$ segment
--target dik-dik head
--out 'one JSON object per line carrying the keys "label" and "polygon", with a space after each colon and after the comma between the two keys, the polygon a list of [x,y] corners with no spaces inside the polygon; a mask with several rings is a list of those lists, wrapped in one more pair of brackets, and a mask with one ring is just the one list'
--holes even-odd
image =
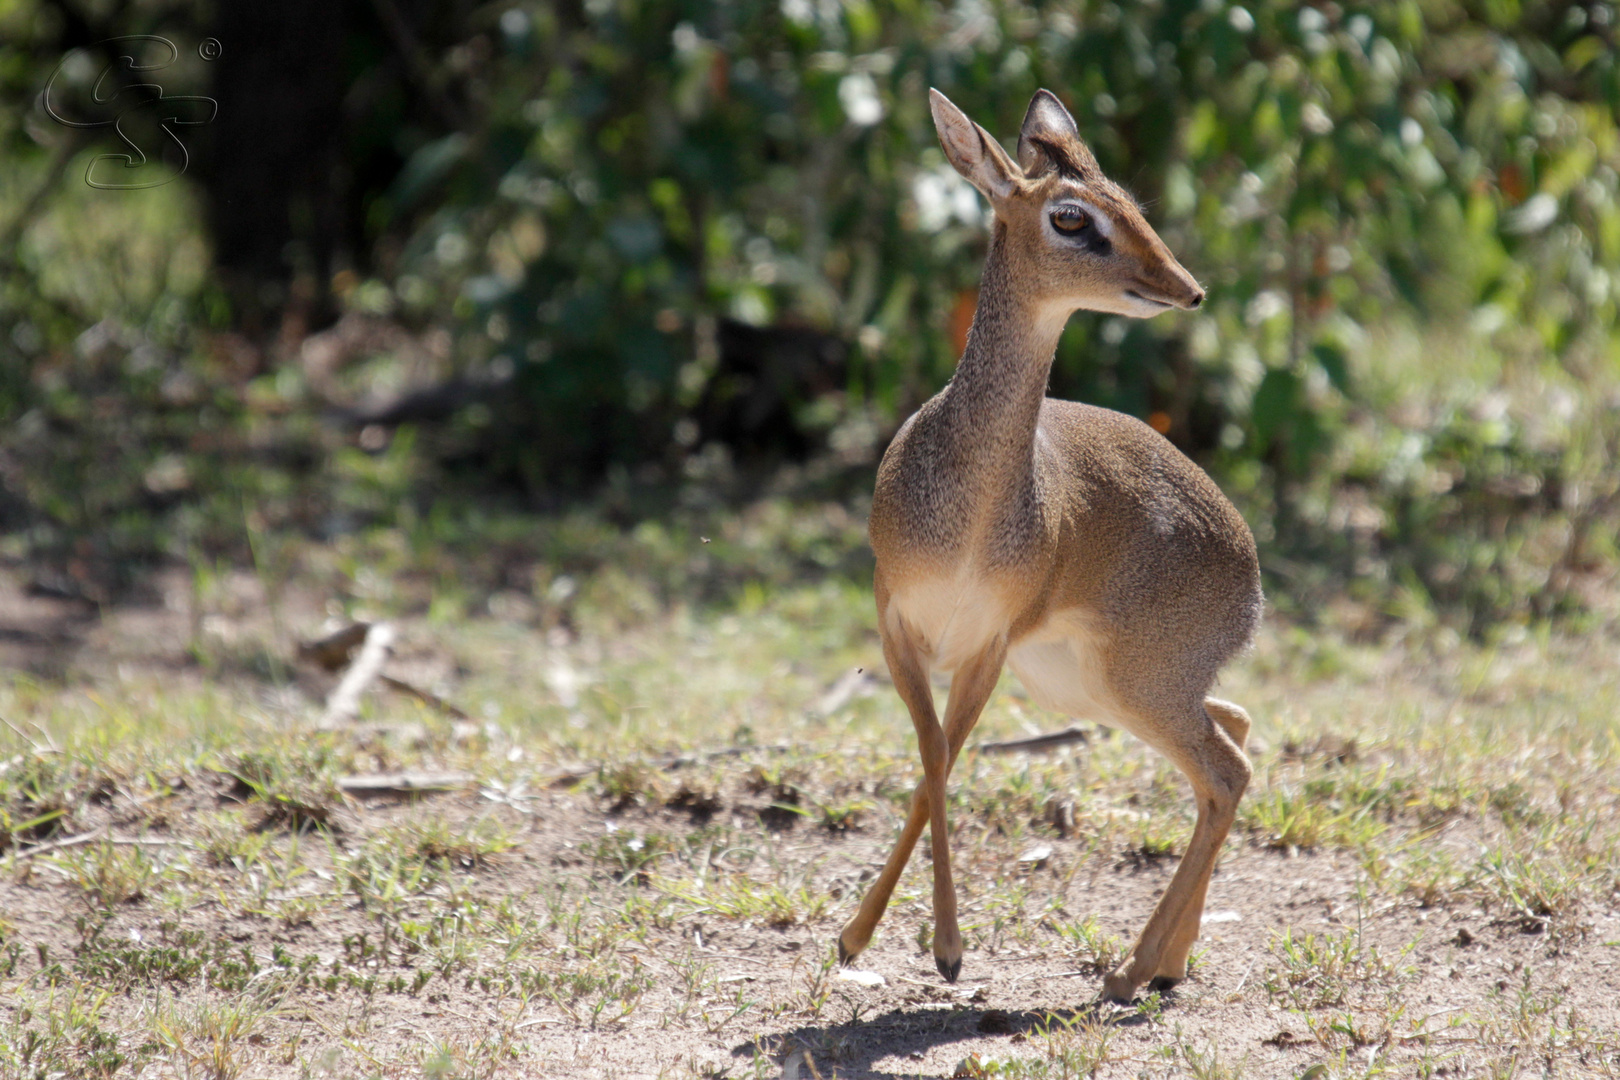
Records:
{"label": "dik-dik head", "polygon": [[932,112],[944,151],[954,168],[988,198],[1008,237],[1003,254],[1019,291],[1040,303],[1064,306],[1063,314],[1079,308],[1145,318],[1175,307],[1189,310],[1200,306],[1206,294],[1145,220],[1134,198],[1103,175],[1068,111],[1053,94],[1043,88],[1032,99],[1020,131],[1016,163],[998,142],[935,89],[930,92]]}

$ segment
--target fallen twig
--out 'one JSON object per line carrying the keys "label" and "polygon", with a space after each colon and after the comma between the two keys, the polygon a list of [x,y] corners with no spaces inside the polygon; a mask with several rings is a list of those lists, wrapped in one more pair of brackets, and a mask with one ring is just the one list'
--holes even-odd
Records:
{"label": "fallen twig", "polygon": [[[297,651],[298,659],[334,673],[349,665],[349,673],[330,697],[323,725],[342,720],[351,720],[358,714],[358,698],[371,678],[457,720],[469,720],[471,716],[454,703],[398,677],[363,667],[369,660],[379,667],[390,655],[392,636],[387,639],[380,659],[367,651],[373,632],[389,624],[353,622],[315,641],[300,644]],[[346,688],[352,689],[352,701],[339,698]],[[358,648],[361,653],[349,663]],[[390,627],[385,633],[393,635]]]}
{"label": "fallen twig", "polygon": [[1234,1001],[1243,989],[1256,962],[1252,958],[1234,990],[1228,996],[1228,1001]]}
{"label": "fallen twig", "polygon": [[847,671],[829,688],[809,711],[809,716],[823,718],[830,716],[844,706],[864,688],[877,685],[877,680],[864,669],[857,667]]}
{"label": "fallen twig", "polygon": [[391,624],[380,622],[369,626],[358,655],[328,699],[321,725],[326,726],[352,721],[359,716],[359,700],[363,692],[380,673],[382,666],[390,655],[395,632]]}
{"label": "fallen twig", "polygon": [[1077,725],[1072,726],[1058,731],[1021,739],[980,743],[976,749],[982,753],[1036,752],[1076,743],[1087,743],[1091,739],[1090,731]]}
{"label": "fallen twig", "polygon": [[438,791],[453,791],[468,786],[474,779],[470,774],[457,772],[441,773],[401,773],[356,775],[341,777],[337,780],[338,787],[346,793],[362,795],[398,794]]}
{"label": "fallen twig", "polygon": [[41,745],[20,729],[8,719],[0,716],[0,723],[2,723],[21,739],[28,744],[36,754],[55,753],[61,753],[61,750],[44,730],[37,725],[33,725],[46,739],[45,745]]}
{"label": "fallen twig", "polygon": [[17,858],[28,858],[58,850],[99,841],[114,846],[176,846],[190,848],[197,847],[192,842],[177,839],[109,837],[104,835],[105,829],[98,828],[82,834],[25,848],[20,848],[11,853]]}
{"label": "fallen twig", "polygon": [[[785,744],[762,746],[737,746],[704,751],[663,755],[646,762],[649,767],[670,771],[718,759],[736,757],[751,752],[758,752],[774,754],[787,752],[795,748]],[[557,771],[542,782],[551,787],[565,787],[594,775],[612,766],[606,761]]]}
{"label": "fallen twig", "polygon": [[85,833],[55,841],[48,842],[24,849],[18,849],[13,853],[15,857],[22,858],[31,857],[49,852],[90,842],[98,838],[106,830],[98,828]]}
{"label": "fallen twig", "polygon": [[454,704],[430,692],[417,687],[405,681],[386,674],[380,674],[379,681],[393,689],[404,693],[429,706],[460,720],[470,720],[469,714]]}
{"label": "fallen twig", "polygon": [[363,644],[371,627],[368,622],[352,622],[317,640],[298,644],[297,655],[299,660],[315,664],[325,670],[334,673],[346,666],[355,650]]}

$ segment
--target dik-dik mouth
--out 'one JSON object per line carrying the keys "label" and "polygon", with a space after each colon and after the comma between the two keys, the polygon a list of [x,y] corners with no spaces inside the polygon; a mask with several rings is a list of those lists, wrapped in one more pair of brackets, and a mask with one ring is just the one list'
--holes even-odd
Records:
{"label": "dik-dik mouth", "polygon": [[1127,289],[1123,292],[1128,298],[1162,308],[1167,308],[1175,306],[1171,303],[1154,297],[1149,297],[1134,289]]}
{"label": "dik-dik mouth", "polygon": [[1200,307],[1205,297],[1203,290],[1196,288],[1192,295],[1184,299],[1167,299],[1161,294],[1146,293],[1137,288],[1123,290],[1126,297],[1150,305],[1158,310],[1177,308],[1190,311]]}

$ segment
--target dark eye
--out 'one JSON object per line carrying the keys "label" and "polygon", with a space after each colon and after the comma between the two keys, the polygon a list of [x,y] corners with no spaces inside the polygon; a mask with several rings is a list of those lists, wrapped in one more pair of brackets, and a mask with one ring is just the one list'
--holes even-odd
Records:
{"label": "dark eye", "polygon": [[1059,232],[1072,235],[1082,232],[1090,223],[1088,216],[1078,207],[1073,205],[1061,205],[1052,212],[1051,219],[1053,225]]}

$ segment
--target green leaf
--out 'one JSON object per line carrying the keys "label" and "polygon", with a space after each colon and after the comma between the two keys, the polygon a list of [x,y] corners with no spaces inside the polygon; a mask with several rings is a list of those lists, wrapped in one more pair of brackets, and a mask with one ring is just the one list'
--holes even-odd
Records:
{"label": "green leaf", "polygon": [[1335,388],[1347,396],[1351,393],[1351,381],[1349,372],[1347,355],[1338,345],[1324,342],[1312,346],[1312,354]]}
{"label": "green leaf", "polygon": [[455,165],[459,163],[468,151],[470,143],[467,136],[458,132],[425,144],[413,153],[396,178],[391,194],[400,208],[409,207],[422,195],[447,175]]}
{"label": "green leaf", "polygon": [[1289,425],[1300,406],[1300,378],[1290,370],[1278,368],[1267,372],[1255,392],[1251,408],[1251,420],[1262,444],[1268,443],[1281,431]]}

